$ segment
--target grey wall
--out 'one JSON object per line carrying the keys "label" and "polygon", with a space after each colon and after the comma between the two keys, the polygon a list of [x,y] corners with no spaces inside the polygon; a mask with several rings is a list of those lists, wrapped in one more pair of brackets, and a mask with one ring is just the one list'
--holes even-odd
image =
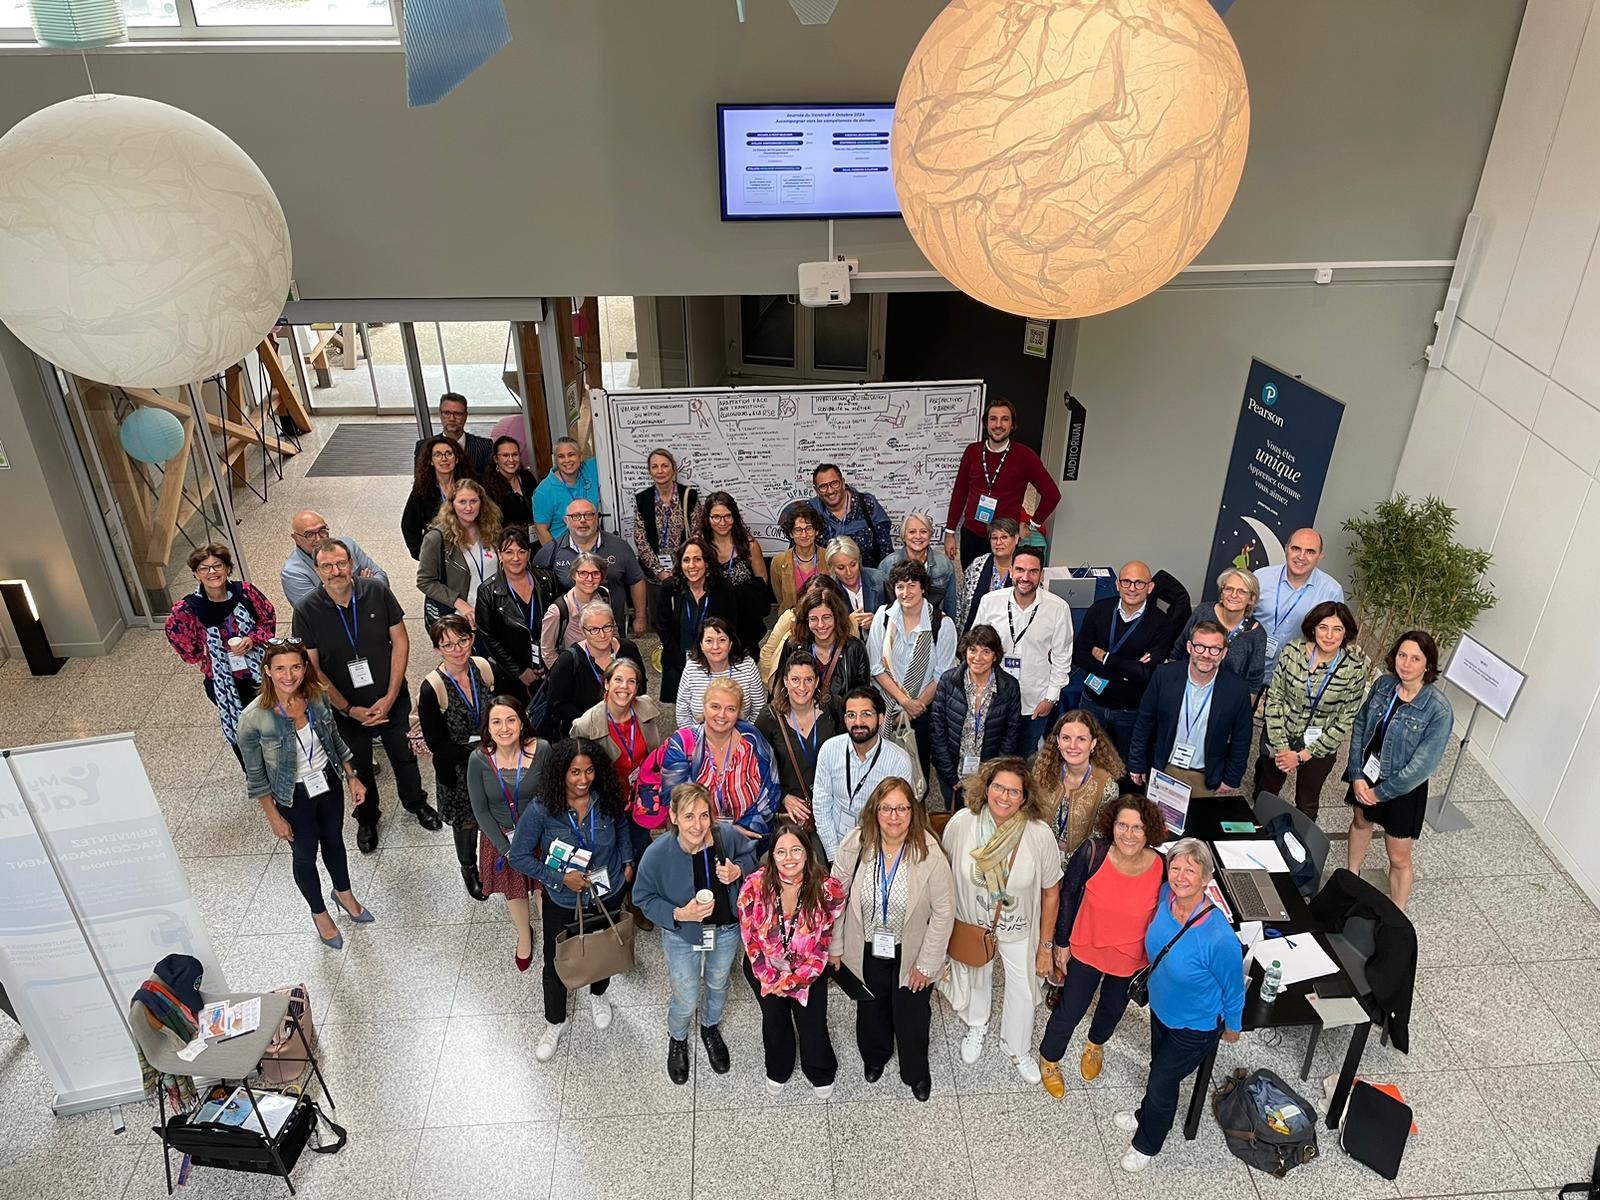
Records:
{"label": "grey wall", "polygon": [[[1329,546],[1325,567],[1340,575],[1346,560],[1340,522],[1389,494],[1421,385],[1423,348],[1431,338],[1431,316],[1443,300],[1444,284],[1431,282],[1198,288],[1164,291],[1116,312],[1080,322],[1070,389],[1088,408],[1079,480],[1062,485],[1064,500],[1053,522],[1052,557],[1055,564],[1110,564],[1140,557],[1175,574],[1198,596],[1212,536],[1250,358],[1262,357],[1347,404],[1318,516]],[[1051,397],[1042,456],[1059,473],[1064,453],[1065,410],[1059,392]]]}
{"label": "grey wall", "polygon": [[[301,294],[307,298],[732,294],[794,290],[796,263],[826,254],[821,223],[721,223],[718,218],[714,105],[718,100],[893,99],[904,64],[942,0],[843,0],[829,26],[800,27],[782,0],[751,2],[746,25],[736,22],[732,0],[614,0],[602,4],[512,0],[514,43],[455,93],[431,109],[407,111],[399,53],[109,52],[92,56],[98,86],[175,103],[218,125],[251,153],[273,183],[289,216]],[[1228,14],[1253,90],[1250,158],[1235,207],[1201,260],[1218,262],[1450,257],[1481,166],[1523,5],[1517,0],[1244,0]],[[37,55],[0,58],[0,130],[39,107],[82,91],[81,67],[70,56]],[[839,245],[876,270],[925,267],[899,221],[840,222]]]}

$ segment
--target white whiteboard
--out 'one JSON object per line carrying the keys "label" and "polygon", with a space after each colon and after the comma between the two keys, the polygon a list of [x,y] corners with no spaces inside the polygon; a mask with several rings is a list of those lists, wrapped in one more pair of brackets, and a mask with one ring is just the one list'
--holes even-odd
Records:
{"label": "white whiteboard", "polygon": [[792,500],[814,496],[810,475],[818,463],[837,463],[851,486],[876,496],[896,525],[911,508],[927,510],[941,527],[964,448],[977,438],[984,395],[982,380],[852,386],[722,388],[592,392],[596,449],[604,506],[622,537],[632,539],[635,494],[650,485],[646,459],[653,448],[668,447],[678,459],[680,481],[696,487],[702,499],[713,490],[726,490],[735,497],[747,525],[769,551],[787,548],[778,523],[782,511]]}
{"label": "white whiteboard", "polygon": [[1462,634],[1443,673],[1445,678],[1456,685],[1502,720],[1506,719],[1526,678],[1523,673],[1469,636]]}

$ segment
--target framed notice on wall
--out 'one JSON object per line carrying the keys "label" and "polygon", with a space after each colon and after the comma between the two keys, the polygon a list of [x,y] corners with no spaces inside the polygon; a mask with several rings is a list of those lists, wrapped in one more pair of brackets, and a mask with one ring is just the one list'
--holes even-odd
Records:
{"label": "framed notice on wall", "polygon": [[1462,635],[1443,673],[1444,677],[1502,720],[1506,719],[1527,677],[1519,670],[1467,635]]}

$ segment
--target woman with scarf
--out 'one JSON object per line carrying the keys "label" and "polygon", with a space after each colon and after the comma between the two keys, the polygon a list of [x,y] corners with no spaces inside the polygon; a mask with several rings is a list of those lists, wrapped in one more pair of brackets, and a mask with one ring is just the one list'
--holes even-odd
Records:
{"label": "woman with scarf", "polygon": [[963,633],[970,629],[979,603],[984,596],[1011,585],[1010,574],[1011,557],[1020,540],[1019,523],[1015,518],[997,517],[988,524],[989,553],[981,555],[967,565],[960,584],[957,606],[957,627]]}
{"label": "woman with scarf", "polygon": [[496,695],[487,703],[479,753],[471,754],[467,768],[468,795],[479,830],[478,871],[484,893],[503,895],[516,937],[515,964],[519,973],[527,970],[532,960],[532,932],[530,922],[530,880],[508,864],[511,838],[522,811],[536,798],[550,744],[540,739],[523,716],[521,703],[514,696]]}
{"label": "woman with scarf", "polygon": [[[989,761],[965,783],[966,807],[950,819],[942,842],[954,874],[957,919],[993,931],[1005,978],[1000,1043],[1021,1077],[1030,1084],[1041,1083],[1041,1072],[1033,1053],[1033,1027],[1041,979],[1051,973],[1062,866],[1044,798],[1033,789],[1025,761],[1015,757]],[[939,986],[967,1028],[960,1047],[962,1061],[970,1066],[981,1056],[992,1007],[994,961],[976,967],[952,961],[950,976]]]}
{"label": "woman with scarf", "polygon": [[262,651],[277,629],[275,611],[269,600],[249,582],[230,580],[233,561],[228,546],[211,542],[190,553],[187,563],[199,586],[174,606],[165,626],[166,637],[183,662],[201,666],[206,694],[217,707],[223,735],[243,767],[237,740],[237,723],[243,710],[260,690]]}

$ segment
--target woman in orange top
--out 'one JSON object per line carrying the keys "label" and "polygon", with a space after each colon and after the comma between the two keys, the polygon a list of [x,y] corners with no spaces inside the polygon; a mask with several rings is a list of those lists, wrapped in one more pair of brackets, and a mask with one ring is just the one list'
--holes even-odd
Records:
{"label": "woman in orange top", "polygon": [[1129,793],[1103,809],[1093,838],[1084,842],[1073,855],[1063,878],[1056,930],[1055,966],[1065,976],[1060,1001],[1051,1015],[1040,1046],[1040,1070],[1044,1089],[1059,1100],[1065,1093],[1059,1062],[1096,993],[1100,995],[1079,1067],[1083,1079],[1092,1081],[1101,1071],[1103,1047],[1127,1008],[1130,979],[1146,965],[1145,934],[1155,912],[1164,873],[1161,857],[1154,848],[1166,840],[1166,828],[1158,807],[1145,797]]}

